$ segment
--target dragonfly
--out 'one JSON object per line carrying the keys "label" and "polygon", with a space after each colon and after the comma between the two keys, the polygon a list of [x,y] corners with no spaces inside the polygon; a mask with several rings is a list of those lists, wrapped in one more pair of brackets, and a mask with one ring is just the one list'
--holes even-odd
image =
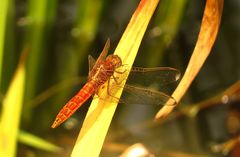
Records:
{"label": "dragonfly", "polygon": [[[108,95],[112,96],[109,82],[113,80],[117,86],[123,88],[123,95],[127,93],[127,97],[125,100],[121,97],[118,101],[128,104],[148,104],[161,105],[165,104],[170,105],[175,105],[176,103],[175,99],[168,95],[163,92],[142,87],[136,84],[140,84],[146,87],[150,81],[150,83],[157,82],[158,85],[163,86],[177,81],[180,77],[180,73],[177,69],[169,67],[141,68],[143,67],[132,67],[126,80],[128,84],[121,86],[120,85],[122,81],[119,82],[118,77],[114,74],[123,75],[128,70],[122,70],[125,65],[122,62],[121,58],[117,55],[112,54],[107,56],[110,46],[110,39],[108,39],[101,53],[96,61],[91,55],[88,56],[89,66],[89,70],[88,79],[87,83],[83,86],[75,96],[68,101],[64,107],[60,110],[55,119],[51,127],[55,128],[72,116],[74,112],[86,102],[92,95],[97,94],[101,87],[107,82]],[[138,78],[141,81],[136,81],[136,78]],[[133,82],[131,85],[131,80]]]}

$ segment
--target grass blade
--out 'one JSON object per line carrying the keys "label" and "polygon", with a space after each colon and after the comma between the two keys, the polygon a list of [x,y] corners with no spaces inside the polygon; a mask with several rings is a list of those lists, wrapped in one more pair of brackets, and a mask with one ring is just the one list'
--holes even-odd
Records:
{"label": "grass blade", "polygon": [[18,134],[18,138],[19,142],[20,142],[29,146],[43,150],[51,152],[57,152],[61,151],[61,148],[47,141],[36,136],[26,132],[22,131],[21,130]]}
{"label": "grass blade", "polygon": [[5,40],[6,25],[7,23],[7,17],[9,5],[11,4],[11,1],[9,0],[2,0],[0,4],[0,27],[1,25],[0,30],[0,81],[1,83],[2,73],[2,62],[4,50]]}
{"label": "grass blade", "polygon": [[14,157],[16,153],[17,135],[19,130],[19,126],[22,108],[22,103],[24,94],[25,74],[25,60],[26,52],[24,52],[21,57],[19,65],[16,71],[8,90],[5,98],[3,101],[3,105],[1,117],[0,130],[0,156],[3,157]]}
{"label": "grass blade", "polygon": [[[90,107],[88,112],[76,143],[71,156],[73,157],[86,156],[90,156],[92,157],[99,156],[103,143],[109,127],[116,108],[118,103],[108,103],[112,101],[102,101],[98,99],[94,99]],[[131,67],[133,63],[135,58],[142,39],[147,27],[150,20],[157,5],[160,0],[142,0],[139,5],[132,17],[118,45],[114,53],[120,56],[123,62],[123,64],[127,64]],[[118,90],[114,96],[120,97],[122,91]],[[105,99],[110,99],[107,95]]]}

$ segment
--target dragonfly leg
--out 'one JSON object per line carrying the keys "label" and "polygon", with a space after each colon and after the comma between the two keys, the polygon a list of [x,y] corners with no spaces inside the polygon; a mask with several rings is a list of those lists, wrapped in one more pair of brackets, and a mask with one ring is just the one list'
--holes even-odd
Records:
{"label": "dragonfly leg", "polygon": [[[123,79],[119,81],[119,77],[114,75],[114,73],[112,76],[117,85],[123,84],[122,83],[124,79]],[[122,74],[126,73],[127,69],[123,70],[125,71],[120,71],[114,70],[115,73],[119,74],[123,75]]]}
{"label": "dragonfly leg", "polygon": [[116,97],[111,94],[110,89],[110,78],[107,83],[107,91],[108,95],[118,100],[120,99]]}
{"label": "dragonfly leg", "polygon": [[[120,78],[116,76],[115,77],[113,73],[112,77],[117,85],[121,85],[123,81],[124,80],[119,81],[118,79]],[[109,80],[109,82],[110,82],[110,81]]]}
{"label": "dragonfly leg", "polygon": [[114,70],[114,72],[119,74],[123,74],[128,70],[125,69],[124,71],[120,71]]}

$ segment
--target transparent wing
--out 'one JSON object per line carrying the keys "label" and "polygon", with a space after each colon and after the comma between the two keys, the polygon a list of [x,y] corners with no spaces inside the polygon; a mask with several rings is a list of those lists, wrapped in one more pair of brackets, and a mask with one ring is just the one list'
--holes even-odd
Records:
{"label": "transparent wing", "polygon": [[96,60],[90,55],[88,55],[89,71],[89,75],[90,75],[90,71],[91,72],[93,68],[96,63]]}
{"label": "transparent wing", "polygon": [[[119,101],[123,103],[130,104],[136,104],[157,105],[175,105],[176,103],[175,99],[165,93],[168,91],[169,93],[169,84],[171,84],[177,81],[180,77],[180,71],[176,69],[169,67],[160,67],[150,68],[132,67],[128,78],[125,86],[120,88],[123,88],[123,92],[121,97]],[[112,85],[120,87],[120,86],[115,83],[111,83]],[[116,82],[116,78],[111,80]],[[109,93],[112,93],[111,89],[110,87]]]}
{"label": "transparent wing", "polygon": [[94,69],[98,66],[101,61],[105,60],[106,57],[108,53],[110,46],[110,39],[108,38],[103,49],[96,62],[93,62],[93,60],[96,61],[92,58],[94,57],[87,58],[89,59],[89,70],[90,68],[89,76],[90,76],[92,71],[94,71]]}
{"label": "transparent wing", "polygon": [[[121,77],[112,76],[105,88],[107,87],[108,89],[108,94],[113,97],[112,101],[118,101],[121,103],[130,104],[134,104],[157,105],[175,105],[176,103],[175,99],[170,96],[167,94],[165,89],[169,88],[168,84],[175,82],[179,79],[180,75],[180,72],[176,69],[168,67],[164,67],[148,68],[133,67],[130,72],[129,77],[127,80],[127,84],[124,86],[120,85],[123,80],[119,80]],[[121,98],[119,99],[114,97],[114,93],[115,93],[117,88],[123,88],[123,92]],[[116,69],[118,70],[114,71],[120,75],[122,75],[120,71],[116,71],[121,69]],[[161,87],[160,89],[155,90],[156,86]],[[124,69],[120,70],[124,71]]]}
{"label": "transparent wing", "polygon": [[[126,85],[123,87],[122,86],[111,83],[111,87],[106,87],[104,88],[108,88],[108,94],[113,98],[109,101],[113,102],[117,102],[122,103],[129,105],[153,105],[158,106],[167,105],[171,105],[171,106],[176,104],[176,102],[174,98],[162,92],[147,88],[143,88],[130,85]],[[114,97],[114,91],[116,92],[117,87],[118,88],[123,88],[123,93],[122,94],[120,99]],[[104,100],[104,99],[105,98],[100,96],[100,98]]]}
{"label": "transparent wing", "polygon": [[156,106],[163,105],[175,105],[176,103],[175,99],[168,95],[162,92],[154,90],[138,87],[133,86],[129,85],[125,85],[122,95],[120,99],[120,102],[128,104],[132,104],[149,105],[158,105]]}
{"label": "transparent wing", "polygon": [[97,65],[100,61],[105,60],[106,57],[108,53],[110,46],[110,39],[108,38],[103,49],[96,62]]}
{"label": "transparent wing", "polygon": [[154,87],[162,91],[163,87],[165,88],[166,85],[176,82],[180,77],[180,71],[174,68],[168,67],[164,67],[146,68],[136,67],[132,67],[132,68],[129,75],[127,79],[127,83],[133,85],[144,87]]}

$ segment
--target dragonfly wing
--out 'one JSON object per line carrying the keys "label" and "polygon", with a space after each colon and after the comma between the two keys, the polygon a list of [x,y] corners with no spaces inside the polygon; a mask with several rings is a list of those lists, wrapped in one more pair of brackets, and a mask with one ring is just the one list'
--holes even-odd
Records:
{"label": "dragonfly wing", "polygon": [[180,71],[176,69],[169,67],[164,67],[146,68],[136,67],[132,67],[128,78],[127,81],[128,84],[146,87],[153,86],[151,87],[156,87],[157,89],[162,91],[163,88],[162,87],[175,82],[180,78]]}
{"label": "dragonfly wing", "polygon": [[88,55],[89,71],[89,75],[92,70],[96,62],[96,60],[90,55]]}
{"label": "dragonfly wing", "polygon": [[[110,39],[108,38],[102,51],[94,65],[92,65],[90,66],[89,64],[89,68],[91,68],[91,72],[90,70],[89,75],[90,76],[92,71],[94,71],[94,69],[98,66],[101,61],[105,60],[106,57],[108,53],[110,46]],[[91,57],[91,61],[93,58],[94,57]]]}
{"label": "dragonfly wing", "polygon": [[103,49],[96,62],[97,65],[100,61],[101,61],[105,59],[108,53],[110,46],[110,39],[108,38]]}
{"label": "dragonfly wing", "polygon": [[176,104],[176,100],[172,97],[162,92],[157,91],[149,89],[141,88],[142,87],[137,87],[130,85],[125,85],[120,102],[127,104],[133,104],[152,105],[174,105]]}
{"label": "dragonfly wing", "polygon": [[[132,104],[149,105],[153,105],[157,106],[162,105],[170,105],[172,106],[176,104],[176,100],[172,97],[162,92],[155,90],[147,88],[137,87],[132,85],[126,84],[124,87],[121,85],[116,84],[115,80],[113,79],[109,79],[110,82],[101,88],[107,88],[108,93],[112,98],[112,99],[108,101],[113,102],[128,104]],[[114,96],[118,88],[123,88],[123,92],[120,99]],[[98,96],[100,99],[105,100],[105,97],[100,94]]]}

